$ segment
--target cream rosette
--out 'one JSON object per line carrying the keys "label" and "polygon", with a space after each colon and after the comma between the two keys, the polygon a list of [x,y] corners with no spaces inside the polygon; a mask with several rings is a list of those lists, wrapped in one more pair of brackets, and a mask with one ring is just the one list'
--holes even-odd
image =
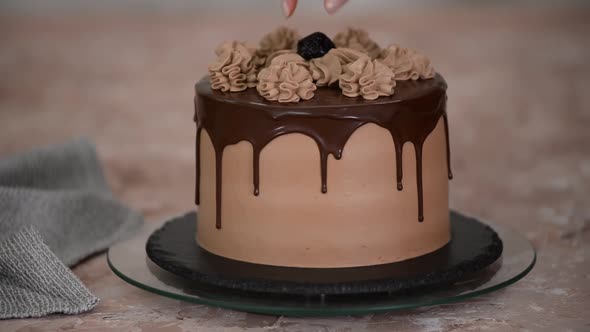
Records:
{"label": "cream rosette", "polygon": [[383,50],[379,59],[394,72],[396,80],[408,80],[429,79],[434,77],[435,72],[428,57],[408,48],[404,48],[394,44]]}
{"label": "cream rosette", "polygon": [[368,55],[356,50],[345,48],[334,48],[322,57],[313,59],[309,61],[312,77],[317,86],[326,86],[331,85],[338,81],[339,78],[343,71],[343,67],[353,62],[362,57],[366,57]]}
{"label": "cream rosette", "polygon": [[299,38],[299,36],[295,30],[284,27],[280,27],[264,36],[260,41],[259,46],[255,53],[255,65],[260,67],[264,66],[268,66],[270,62],[269,57],[277,52],[286,52],[290,51],[295,52]]}
{"label": "cream rosette", "polygon": [[337,46],[321,57],[315,58],[308,61],[296,53],[297,44],[299,37],[294,30],[285,27],[281,27],[261,38],[258,48],[247,46],[243,43],[234,41],[224,43],[216,49],[217,59],[209,68],[211,88],[215,90],[238,92],[254,86],[262,97],[268,100],[282,102],[296,102],[313,98],[317,87],[330,86],[339,86],[345,96],[354,97],[361,96],[365,99],[373,100],[381,96],[392,96],[397,80],[413,80],[433,78],[436,74],[428,57],[408,48],[404,48],[394,44],[382,50],[368,35],[364,30],[349,28],[334,37],[333,42]]}
{"label": "cream rosette", "polygon": [[380,48],[378,44],[369,37],[367,32],[361,29],[348,28],[346,31],[338,33],[333,39],[334,44],[339,48],[348,48],[363,52],[369,55],[373,59],[377,58],[380,53]]}
{"label": "cream rosette", "polygon": [[242,43],[235,41],[222,43],[216,50],[217,59],[215,63],[211,64],[208,68],[210,76],[211,88],[215,90],[228,91],[235,92],[244,90],[248,88],[256,86],[256,70],[252,61],[253,56],[247,47]]}
{"label": "cream rosette", "polygon": [[381,96],[389,96],[393,94],[395,85],[394,74],[391,69],[378,60],[372,60],[367,56],[360,58],[354,62],[344,67],[344,73],[340,76],[339,85],[344,95],[350,97],[362,96],[364,99],[373,100]]}
{"label": "cream rosette", "polygon": [[337,82],[342,72],[342,65],[339,58],[331,52],[329,52],[320,58],[314,58],[309,61],[311,75],[313,80],[317,86],[327,86]]}
{"label": "cream rosette", "polygon": [[306,62],[303,58],[294,53],[281,55],[273,59],[268,67],[264,68],[259,72],[257,90],[261,96],[270,101],[277,101],[281,103],[294,102],[311,99],[314,95],[314,92],[317,88],[313,81]]}

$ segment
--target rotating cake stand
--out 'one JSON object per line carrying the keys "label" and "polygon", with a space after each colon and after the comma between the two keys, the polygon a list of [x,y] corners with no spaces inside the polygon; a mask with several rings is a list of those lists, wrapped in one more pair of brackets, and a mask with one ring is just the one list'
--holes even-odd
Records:
{"label": "rotating cake stand", "polygon": [[[385,291],[376,286],[397,284],[383,283],[369,284],[368,291],[351,292],[354,282],[344,287],[329,287],[321,277],[314,282],[325,288],[306,288],[303,282],[298,289],[291,280],[285,288],[277,287],[276,280],[265,283],[257,279],[256,272],[243,272],[244,268],[257,268],[255,264],[232,261],[219,257],[200,265],[190,261],[204,259],[185,247],[189,238],[193,240],[194,216],[189,214],[162,223],[148,224],[134,237],[111,247],[108,252],[108,264],[117,276],[137,287],[157,294],[181,300],[249,312],[277,315],[306,316],[359,315],[456,302],[503,288],[522,278],[533,268],[536,258],[535,250],[523,236],[505,226],[490,224],[503,242],[502,256],[476,273],[465,274],[453,281],[442,282],[428,287],[416,287],[414,282],[411,289],[396,288],[392,291]],[[165,244],[184,228],[188,228],[184,244],[154,252],[154,241]],[[242,283],[224,284],[224,278],[217,278],[215,266],[219,266],[220,274],[234,274],[240,278],[250,279]],[[275,270],[280,278],[281,268],[259,265],[262,273]],[[376,270],[383,278],[383,271],[365,268],[360,275],[372,282],[366,274]],[[451,273],[465,272],[466,264],[459,265],[458,272],[450,269]],[[154,263],[145,252],[147,239],[150,255],[158,264]],[[405,269],[410,265],[394,265],[393,270],[398,267]],[[470,218],[484,228],[488,228],[485,224]],[[266,287],[263,292],[253,291],[262,286]],[[334,278],[334,274],[327,273],[325,279]],[[457,219],[458,214],[452,212],[451,219]],[[395,271],[390,278],[399,278]],[[213,266],[213,271],[202,266]],[[344,289],[347,291],[330,291],[334,289]],[[418,281],[427,284],[427,279]],[[354,271],[355,268],[340,271]],[[456,262],[449,262],[455,267]],[[450,275],[447,270],[443,275]],[[476,257],[475,262],[482,259]]]}

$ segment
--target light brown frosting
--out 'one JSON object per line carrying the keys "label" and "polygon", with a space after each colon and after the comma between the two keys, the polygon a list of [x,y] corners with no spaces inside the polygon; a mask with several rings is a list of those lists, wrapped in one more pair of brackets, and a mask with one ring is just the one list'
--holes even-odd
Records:
{"label": "light brown frosting", "polygon": [[335,48],[329,51],[329,53],[331,53],[338,58],[343,66],[353,62],[360,58],[368,55],[367,53],[353,49],[349,48]]}
{"label": "light brown frosting", "polygon": [[342,65],[339,58],[332,52],[329,52],[322,57],[310,60],[310,70],[313,80],[317,86],[325,86],[330,85],[338,81],[339,77],[342,72]]}
{"label": "light brown frosting", "polygon": [[297,53],[291,52],[281,54],[277,55],[273,58],[271,60],[268,65],[280,65],[285,63],[289,63],[291,62],[302,65],[307,67],[308,65],[304,58],[303,58],[299,55]]}
{"label": "light brown frosting", "polygon": [[268,66],[269,62],[266,60],[269,56],[278,51],[290,50],[295,51],[299,37],[295,30],[282,26],[264,36],[261,40],[255,54],[255,66]]}
{"label": "light brown frosting", "polygon": [[339,85],[344,95],[350,97],[354,97],[361,96],[365,99],[373,100],[381,96],[388,96],[393,94],[395,85],[394,74],[392,70],[384,64],[378,60],[371,60],[368,56],[364,56],[352,63],[345,66],[344,71],[339,80]]}
{"label": "light brown frosting", "polygon": [[296,51],[292,50],[280,50],[273,53],[266,57],[266,62],[265,60],[264,67],[265,67],[269,66],[274,59],[282,55],[293,54],[297,55]]}
{"label": "light brown frosting", "polygon": [[270,65],[259,72],[257,90],[264,98],[271,101],[286,102],[297,102],[301,99],[306,100],[310,99],[314,96],[314,92],[317,88],[313,81],[306,62],[303,58],[296,54],[284,54],[273,59]]}
{"label": "light brown frosting", "polygon": [[336,46],[323,56],[306,61],[295,52],[299,37],[295,30],[284,27],[280,27],[274,31],[264,36],[256,48],[237,41],[225,42],[216,49],[217,59],[209,68],[211,87],[215,90],[238,92],[256,86],[258,92],[268,100],[283,102],[295,102],[312,98],[318,86],[328,86],[338,84],[344,95],[351,97],[361,96],[366,99],[372,99],[393,94],[396,80],[413,80],[434,78],[435,72],[428,57],[408,48],[404,48],[394,44],[382,50],[368,35],[364,30],[350,28],[336,35],[333,41]]}
{"label": "light brown frosting", "polygon": [[334,44],[339,48],[349,48],[366,53],[373,59],[377,58],[380,53],[380,48],[377,43],[370,39],[367,32],[361,29],[348,28],[346,31],[338,33],[333,40]]}
{"label": "light brown frosting", "polygon": [[320,58],[317,58],[310,60],[310,69],[313,79],[316,83],[316,85],[321,86],[331,85],[337,81],[342,73],[344,67],[362,57],[366,57],[367,54],[353,49],[345,48],[335,48],[330,50],[327,54]]}
{"label": "light brown frosting", "polygon": [[216,49],[217,61],[208,67],[210,75],[211,88],[215,90],[228,91],[236,92],[237,91],[242,91],[248,88],[256,86],[256,70],[252,61],[253,56],[247,47],[242,43],[235,41],[230,41],[222,44]]}
{"label": "light brown frosting", "polygon": [[394,44],[383,50],[379,59],[394,72],[396,80],[407,80],[428,79],[434,77],[435,72],[428,57],[408,48],[404,48]]}

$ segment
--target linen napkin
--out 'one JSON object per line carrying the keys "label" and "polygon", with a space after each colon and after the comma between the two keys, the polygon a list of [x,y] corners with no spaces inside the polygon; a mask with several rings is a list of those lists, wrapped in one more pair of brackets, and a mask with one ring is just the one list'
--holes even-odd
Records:
{"label": "linen napkin", "polygon": [[0,160],[0,319],[38,317],[54,313],[75,314],[90,310],[98,304],[99,299],[89,291],[68,267],[95,253],[105,250],[109,245],[131,234],[141,226],[142,220],[140,215],[124,206],[115,199],[109,189],[93,145],[88,140],[77,140],[65,144],[50,146]]}

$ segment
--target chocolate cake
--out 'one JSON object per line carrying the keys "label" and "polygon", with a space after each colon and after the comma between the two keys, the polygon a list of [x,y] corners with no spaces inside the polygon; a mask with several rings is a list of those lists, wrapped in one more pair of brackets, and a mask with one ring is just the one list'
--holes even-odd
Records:
{"label": "chocolate cake", "polygon": [[382,49],[361,30],[349,29],[331,39],[317,32],[301,40],[293,30],[282,28],[264,37],[257,49],[235,41],[222,44],[217,50],[217,61],[209,67],[210,75],[196,83],[195,109],[196,133],[196,202],[199,206],[198,244],[211,253],[236,260],[269,265],[300,267],[351,267],[390,263],[423,255],[441,248],[450,241],[448,182],[452,178],[446,109],[446,82],[432,67],[428,58],[415,51],[395,45]]}

